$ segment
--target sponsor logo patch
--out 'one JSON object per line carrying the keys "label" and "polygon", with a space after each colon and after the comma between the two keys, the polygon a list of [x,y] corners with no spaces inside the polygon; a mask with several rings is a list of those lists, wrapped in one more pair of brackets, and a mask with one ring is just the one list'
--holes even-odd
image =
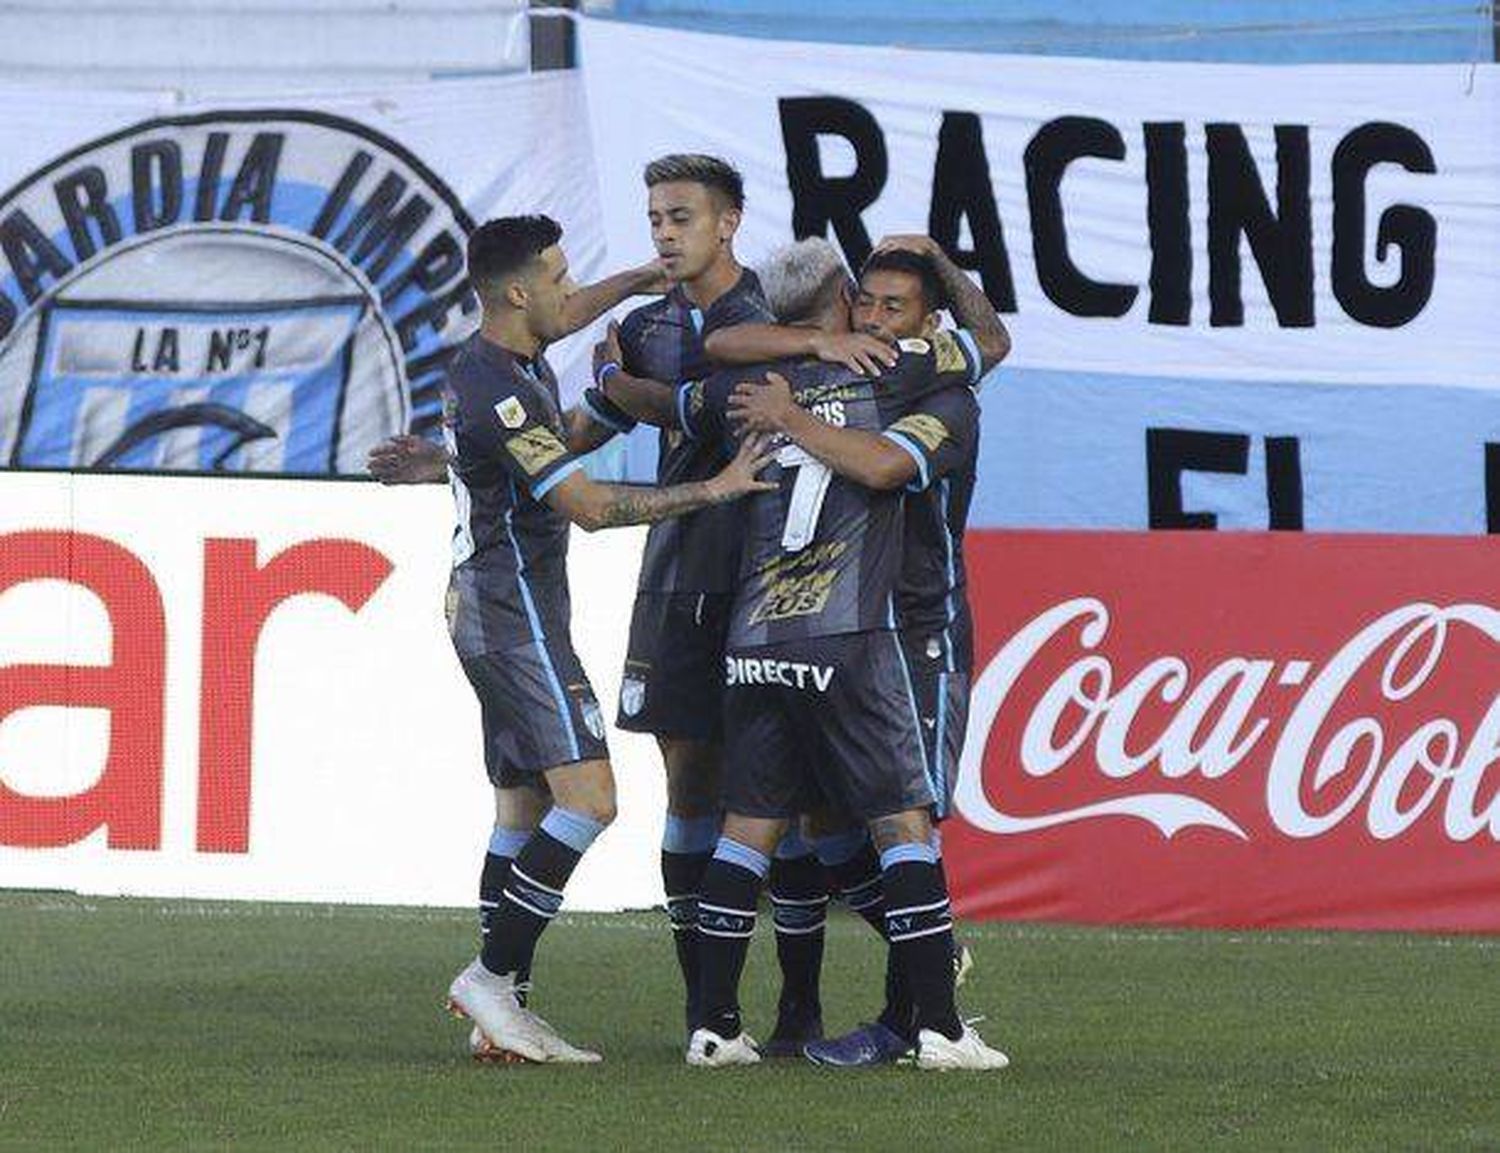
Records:
{"label": "sponsor logo patch", "polygon": [[835,673],[835,667],[771,658],[748,658],[728,656],[726,660],[726,685],[776,685],[821,693],[827,692]]}

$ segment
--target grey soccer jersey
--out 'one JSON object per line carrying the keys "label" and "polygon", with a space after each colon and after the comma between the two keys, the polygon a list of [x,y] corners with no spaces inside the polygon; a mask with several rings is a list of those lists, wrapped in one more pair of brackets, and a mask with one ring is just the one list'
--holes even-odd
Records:
{"label": "grey soccer jersey", "polygon": [[[744,554],[730,625],[729,649],[736,650],[896,627],[895,593],[903,558],[903,493],[873,491],[839,476],[795,446],[787,445],[764,475],[779,487],[749,500],[743,523]],[[774,365],[790,381],[796,402],[832,424],[881,433],[913,456],[919,472],[912,489],[922,490],[956,466],[976,433],[977,411],[971,389],[941,371],[932,345],[910,341],[894,367],[872,380],[837,366],[810,361]],[[685,430],[701,439],[733,439],[726,416],[729,396],[746,371],[723,372],[681,389],[679,408]]]}
{"label": "grey soccer jersey", "polygon": [[[963,419],[954,429],[948,457],[953,467],[932,475],[925,491],[908,497],[905,507],[903,564],[896,597],[897,616],[903,631],[925,656],[936,649],[933,657],[944,671],[969,673],[972,665],[972,622],[967,600],[963,540],[977,474],[978,436],[965,436],[969,422]],[[938,333],[933,342],[935,359],[944,367],[945,378],[978,386],[982,373],[982,363],[973,337],[964,330]]]}
{"label": "grey soccer jersey", "polygon": [[[675,385],[706,376],[711,369],[704,350],[704,339],[715,330],[744,323],[774,323],[757,277],[746,269],[736,284],[704,311],[697,309],[680,287],[627,315],[619,330],[625,369],[632,374]],[[733,586],[738,564],[738,517],[732,508],[718,506],[661,522],[649,529],[637,588],[640,592],[705,594],[727,593]],[[708,479],[725,464],[722,445],[716,440],[686,438],[676,430],[664,430],[660,436],[657,484],[666,485]]]}
{"label": "grey soccer jersey", "polygon": [[555,376],[542,356],[528,362],[475,334],[450,364],[445,395],[445,439],[450,455],[450,479],[459,519],[454,536],[454,572],[450,590],[450,628],[460,654],[498,652],[533,642],[545,645],[551,634],[565,639],[570,613],[566,563],[570,522],[543,502],[545,495],[582,464],[567,450]]}

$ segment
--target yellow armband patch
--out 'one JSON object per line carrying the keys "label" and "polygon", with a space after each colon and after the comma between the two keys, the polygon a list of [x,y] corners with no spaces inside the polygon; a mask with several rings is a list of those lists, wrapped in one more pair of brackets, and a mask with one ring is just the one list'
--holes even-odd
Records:
{"label": "yellow armband patch", "polygon": [[935,359],[935,369],[941,374],[970,371],[971,366],[958,339],[949,331],[943,330],[934,335]]}
{"label": "yellow armband patch", "polygon": [[528,475],[536,475],[546,467],[567,454],[567,447],[550,428],[542,426],[536,426],[508,439],[505,443],[505,448]]}
{"label": "yellow armband patch", "polygon": [[950,432],[940,418],[929,414],[915,413],[902,418],[890,426],[890,430],[907,436],[916,441],[929,453],[935,452],[950,436]]}

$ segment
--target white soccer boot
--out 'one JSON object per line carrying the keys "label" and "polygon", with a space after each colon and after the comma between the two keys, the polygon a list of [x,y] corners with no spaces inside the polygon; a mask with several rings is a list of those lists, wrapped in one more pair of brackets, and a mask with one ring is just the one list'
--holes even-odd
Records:
{"label": "white soccer boot", "polygon": [[937,1031],[924,1029],[919,1032],[915,1064],[918,1068],[933,1070],[1001,1070],[1009,1065],[1009,1058],[1002,1052],[987,1045],[972,1026],[965,1022],[961,1038],[952,1041]]}
{"label": "white soccer boot", "polygon": [[761,1057],[752,1038],[743,1032],[731,1039],[726,1039],[706,1028],[698,1028],[692,1033],[685,1059],[689,1066],[704,1068],[716,1068],[760,1063]]}
{"label": "white soccer boot", "polygon": [[562,1037],[552,1025],[527,1008],[526,1013],[539,1030],[542,1042],[548,1054],[547,1061],[555,1063],[578,1064],[589,1064],[600,1063],[603,1059],[600,1053],[575,1046]]}
{"label": "white soccer boot", "polygon": [[485,969],[477,958],[457,975],[450,986],[447,1005],[450,1012],[469,1020],[498,1053],[485,1059],[506,1061],[513,1059],[541,1062],[552,1060],[543,1030],[518,1001],[515,974],[497,975]]}

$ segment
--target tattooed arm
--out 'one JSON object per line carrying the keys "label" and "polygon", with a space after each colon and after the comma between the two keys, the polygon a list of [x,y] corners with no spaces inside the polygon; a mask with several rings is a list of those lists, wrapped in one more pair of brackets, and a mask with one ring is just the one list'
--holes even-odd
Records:
{"label": "tattooed arm", "polygon": [[756,474],[773,459],[765,438],[748,437],[731,463],[709,480],[662,487],[634,486],[594,482],[578,471],[570,475],[547,494],[546,503],[589,533],[604,528],[651,523],[733,500],[748,493],[776,489],[777,484],[756,479]]}
{"label": "tattooed arm", "polygon": [[972,334],[980,352],[981,373],[986,373],[1006,358],[1011,350],[1011,337],[1005,325],[983,292],[931,237],[923,235],[898,235],[882,238],[875,251],[903,250],[925,257],[930,263],[944,290],[947,306],[957,324]]}

